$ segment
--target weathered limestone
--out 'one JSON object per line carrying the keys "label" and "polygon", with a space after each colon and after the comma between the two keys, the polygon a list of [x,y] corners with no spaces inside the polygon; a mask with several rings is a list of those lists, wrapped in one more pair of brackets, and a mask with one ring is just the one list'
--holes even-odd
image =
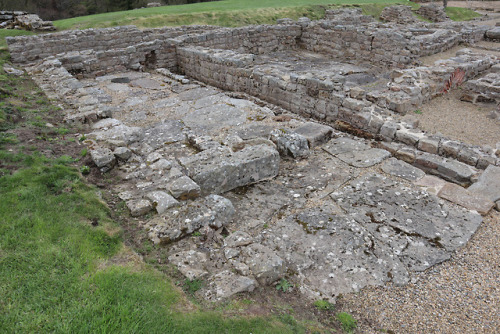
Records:
{"label": "weathered limestone", "polygon": [[490,200],[486,197],[482,195],[477,193],[471,192],[455,184],[448,183],[439,191],[438,196],[448,200],[466,208],[472,210],[476,211],[481,214],[485,215],[494,207],[495,203]]}
{"label": "weathered limestone", "polygon": [[307,158],[309,154],[309,147],[308,140],[303,136],[288,129],[276,129],[271,132],[270,137],[271,141],[276,144],[277,149],[281,155],[286,156],[290,156],[294,158]]}
{"label": "weathered limestone", "polygon": [[488,198],[494,202],[500,200],[500,167],[489,165],[486,169],[480,176],[477,182],[472,185],[468,188],[468,191],[480,194]]}
{"label": "weathered limestone", "polygon": [[161,191],[154,191],[147,194],[146,197],[151,201],[152,205],[156,210],[158,214],[162,214],[163,213],[167,210],[175,206],[179,205],[179,202],[176,200],[171,196],[165,192]]}
{"label": "weathered limestone", "polygon": [[231,202],[226,198],[216,195],[211,195],[192,203],[185,203],[177,209],[167,211],[165,215],[154,218],[151,224],[155,225],[149,233],[150,238],[153,242],[167,244],[180,239],[202,228],[212,228],[217,229],[227,225],[234,218],[235,210]]}
{"label": "weathered limestone", "polygon": [[103,172],[109,171],[109,170],[113,168],[114,164],[116,163],[116,159],[112,151],[106,148],[97,148],[90,151],[90,154],[96,166]]}
{"label": "weathered limestone", "polygon": [[235,188],[271,178],[278,174],[279,166],[279,154],[275,149],[269,146],[260,144],[262,145],[248,146],[239,151],[233,153],[228,150],[222,150],[214,149],[201,152],[191,157],[181,158],[180,162],[187,170],[189,175],[201,188],[202,194],[217,193],[221,193]]}

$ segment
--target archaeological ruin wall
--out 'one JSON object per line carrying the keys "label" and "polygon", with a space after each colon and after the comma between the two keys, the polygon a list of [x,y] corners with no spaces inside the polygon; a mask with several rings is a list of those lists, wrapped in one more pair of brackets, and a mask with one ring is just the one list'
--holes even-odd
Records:
{"label": "archaeological ruin wall", "polygon": [[[454,156],[439,148],[446,138],[438,138],[419,131],[399,120],[399,116],[415,109],[439,94],[448,77],[458,69],[465,71],[466,81],[497,63],[496,58],[464,57],[431,67],[404,68],[419,64],[419,57],[444,51],[460,43],[472,43],[484,38],[487,28],[463,23],[418,24],[405,26],[378,23],[362,15],[359,10],[329,11],[326,20],[314,21],[302,18],[296,22],[289,19],[278,20],[280,24],[243,27],[234,29],[199,26],[140,30],[133,26],[65,32],[47,35],[7,38],[12,58],[17,63],[31,63],[54,56],[57,62],[49,63],[53,71],[63,72],[69,87],[75,87],[71,77],[93,77],[128,70],[164,68],[225,90],[243,92],[279,106],[298,114],[332,124],[340,120],[387,141],[401,142],[429,153],[458,158],[475,167],[482,168],[495,161],[488,154],[471,147],[456,150]],[[384,84],[382,89],[368,87],[377,81]],[[302,53],[312,53],[313,57],[302,57]],[[424,144],[429,136],[433,145]],[[306,64],[305,69],[296,64]]]}

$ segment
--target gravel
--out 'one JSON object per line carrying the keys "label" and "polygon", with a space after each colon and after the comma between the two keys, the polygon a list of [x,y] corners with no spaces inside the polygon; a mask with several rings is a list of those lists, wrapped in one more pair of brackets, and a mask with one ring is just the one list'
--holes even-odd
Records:
{"label": "gravel", "polygon": [[499,285],[500,279],[500,244],[497,237],[500,233],[500,213],[495,211],[487,216],[482,225],[468,244],[454,255],[452,259],[415,276],[416,282],[403,287],[388,286],[365,289],[358,294],[349,294],[342,298],[343,308],[364,321],[360,322],[357,333],[379,333],[382,329],[399,333],[497,333],[500,326],[500,315],[499,311],[500,301]]}

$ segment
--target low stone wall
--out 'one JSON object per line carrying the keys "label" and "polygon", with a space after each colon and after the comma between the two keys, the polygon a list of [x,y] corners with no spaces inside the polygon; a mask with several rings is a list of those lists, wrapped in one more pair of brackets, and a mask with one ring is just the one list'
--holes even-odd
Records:
{"label": "low stone wall", "polygon": [[145,42],[151,42],[157,40],[163,40],[192,33],[196,34],[210,30],[218,29],[218,27],[198,26],[189,26],[170,28],[151,29],[141,30],[134,26],[121,26],[121,27],[97,29],[76,30],[50,34],[31,36],[7,37],[6,39],[13,62],[22,63],[28,63],[32,62],[62,53],[77,51],[91,50],[96,51],[107,51],[115,49],[124,49]]}
{"label": "low stone wall", "polygon": [[437,4],[438,3],[432,3],[430,4],[422,5],[417,11],[417,13],[425,18],[430,20],[433,22],[444,22],[449,20],[451,19],[447,16],[443,6],[441,3]]}
{"label": "low stone wall", "polygon": [[38,15],[20,11],[0,11],[0,29],[21,29],[33,31],[53,31],[57,29],[53,25],[52,21],[43,21]]}
{"label": "low stone wall", "polygon": [[325,19],[328,20],[340,21],[346,24],[362,24],[367,23],[374,22],[373,16],[363,15],[361,8],[346,8],[344,9],[330,10],[326,10],[325,15]]}
{"label": "low stone wall", "polygon": [[217,49],[232,50],[243,53],[262,54],[283,50],[294,49],[297,45],[297,41],[303,32],[300,25],[295,23],[284,25],[269,25],[249,26],[240,28],[228,29],[221,29],[202,34],[186,36],[178,40],[180,46],[186,46],[191,45]]}
{"label": "low stone wall", "polygon": [[367,63],[385,66],[397,66],[409,64],[415,61],[419,53],[419,43],[410,37],[406,36],[395,29],[374,23],[366,26],[342,25],[335,21],[316,21],[304,28],[300,41],[300,45],[306,49],[314,52],[318,52],[329,55],[336,60],[350,60],[355,59],[362,63]]}
{"label": "low stone wall", "polygon": [[394,22],[400,24],[410,24],[415,23],[419,20],[415,17],[412,12],[412,8],[409,6],[398,5],[400,6],[393,6],[385,7],[380,15],[380,20],[387,22]]}

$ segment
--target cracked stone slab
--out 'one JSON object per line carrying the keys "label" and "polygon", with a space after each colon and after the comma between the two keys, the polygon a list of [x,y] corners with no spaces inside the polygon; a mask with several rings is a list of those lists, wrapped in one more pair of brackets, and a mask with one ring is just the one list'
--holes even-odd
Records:
{"label": "cracked stone slab", "polygon": [[184,129],[184,125],[180,121],[174,120],[167,120],[162,123],[148,129],[144,130],[144,143],[150,145],[153,149],[157,149],[164,146],[164,145],[168,145],[185,139]]}
{"label": "cracked stone slab", "polygon": [[166,89],[165,88],[165,84],[159,82],[153,79],[149,78],[140,78],[130,82],[130,85],[133,86],[145,89],[156,90]]}
{"label": "cracked stone slab", "polygon": [[497,201],[500,200],[500,167],[489,165],[479,178],[477,182],[470,186],[468,189],[471,192],[479,193],[493,201]]}
{"label": "cracked stone slab", "polygon": [[275,177],[278,174],[280,161],[279,154],[275,149],[265,145],[256,145],[254,146],[248,146],[237,152],[231,153],[229,149],[223,150],[216,149],[204,151],[190,157],[179,159],[180,163],[187,169],[189,175],[201,188],[202,194],[217,193],[222,193],[238,187],[254,183]]}
{"label": "cracked stone slab", "polygon": [[448,251],[454,251],[464,245],[474,233],[482,221],[481,216],[468,210],[458,209],[441,203],[437,197],[415,187],[403,185],[378,174],[368,174],[353,181],[343,189],[331,195],[332,199],[348,213],[359,221],[385,225],[410,236],[414,235],[432,242]]}
{"label": "cracked stone slab", "polygon": [[249,267],[253,274],[260,283],[265,285],[269,285],[275,282],[284,276],[286,269],[284,262],[273,250],[261,244],[252,244],[242,249],[242,254],[244,261]]}
{"label": "cracked stone slab", "polygon": [[347,153],[354,151],[364,151],[370,149],[369,146],[359,141],[343,137],[342,137],[331,140],[322,148],[327,152],[336,157],[338,154]]}
{"label": "cracked stone slab", "polygon": [[383,163],[381,167],[384,172],[388,174],[403,178],[409,181],[416,181],[422,179],[426,174],[421,170],[403,161],[399,160],[395,158],[390,158]]}
{"label": "cracked stone slab", "polygon": [[177,268],[187,279],[192,280],[203,278],[209,274],[205,268],[205,264],[208,258],[206,253],[201,252],[193,250],[189,250],[187,251],[183,251],[172,255],[168,257],[169,262],[175,265]]}
{"label": "cracked stone slab", "polygon": [[215,131],[225,127],[237,126],[243,124],[247,121],[248,113],[245,111],[226,104],[217,104],[219,105],[214,105],[204,108],[194,110],[181,119],[189,127],[207,131]]}
{"label": "cracked stone slab", "polygon": [[471,192],[464,188],[458,185],[452,183],[448,183],[439,191],[438,196],[445,199],[471,210],[474,210],[478,212],[483,215],[485,215],[496,205],[490,199],[477,192]]}
{"label": "cracked stone slab", "polygon": [[217,300],[228,298],[238,293],[245,292],[252,292],[258,285],[257,281],[251,278],[243,276],[238,275],[228,270],[225,270],[209,278],[209,292],[206,297],[210,300],[216,299]]}
{"label": "cracked stone slab", "polygon": [[274,225],[264,243],[270,247],[279,249],[278,254],[288,263],[291,270],[296,273],[302,285],[307,287],[322,297],[335,297],[341,294],[356,291],[366,286],[373,285],[381,285],[390,280],[401,285],[409,282],[409,276],[405,267],[397,257],[393,255],[388,246],[378,239],[359,223],[349,216],[341,214],[336,214],[320,208],[311,208],[283,219]]}
{"label": "cracked stone slab", "polygon": [[210,196],[187,203],[178,208],[168,210],[161,216],[153,218],[149,223],[153,227],[149,234],[150,239],[155,243],[161,243],[166,244],[180,239],[202,228],[212,228],[217,229],[227,225],[234,218],[235,210],[230,200],[218,195],[210,195]]}
{"label": "cracked stone slab", "polygon": [[364,151],[357,151],[341,153],[336,157],[352,166],[362,168],[370,167],[377,164],[390,157],[391,157],[391,153],[385,150],[376,148],[372,148]]}
{"label": "cracked stone slab", "polygon": [[431,194],[436,195],[437,195],[442,188],[447,182],[435,176],[429,175],[425,175],[424,177],[416,181],[414,184],[421,187]]}

